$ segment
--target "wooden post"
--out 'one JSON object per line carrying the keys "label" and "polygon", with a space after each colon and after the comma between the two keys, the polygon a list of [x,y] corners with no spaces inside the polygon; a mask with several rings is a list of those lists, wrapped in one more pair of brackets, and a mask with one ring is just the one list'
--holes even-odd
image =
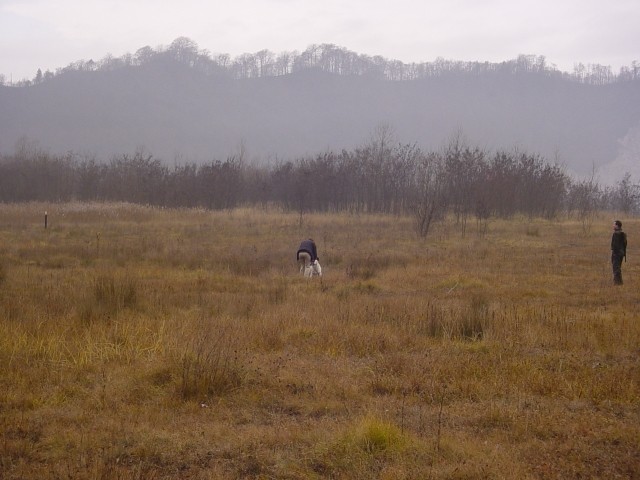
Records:
{"label": "wooden post", "polygon": [[47,229],[48,218],[47,211],[45,211],[44,216],[44,228]]}

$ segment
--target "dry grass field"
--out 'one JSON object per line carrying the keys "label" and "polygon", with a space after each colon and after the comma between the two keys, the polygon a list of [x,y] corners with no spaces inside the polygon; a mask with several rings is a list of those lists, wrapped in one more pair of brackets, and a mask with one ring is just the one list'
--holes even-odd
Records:
{"label": "dry grass field", "polygon": [[[612,286],[608,246],[612,214],[600,215],[587,235],[579,221],[492,220],[482,235],[471,224],[464,239],[453,221],[437,225],[426,240],[417,238],[410,217],[305,214],[304,218],[275,210],[241,209],[225,212],[155,209],[122,204],[0,205],[0,478],[5,479],[202,479],[231,478],[290,479],[640,479],[640,288],[640,221],[623,218],[630,244],[628,263],[623,263],[624,286]],[[307,235],[316,239],[325,276],[308,281],[296,275],[295,250]],[[48,229],[44,229],[44,210],[48,211]]]}

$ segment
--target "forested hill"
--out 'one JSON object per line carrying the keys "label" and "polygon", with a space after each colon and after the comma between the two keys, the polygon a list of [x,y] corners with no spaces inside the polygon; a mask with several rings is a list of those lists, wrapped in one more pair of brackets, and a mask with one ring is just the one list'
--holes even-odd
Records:
{"label": "forested hill", "polygon": [[139,50],[134,57],[73,65],[53,74],[48,73],[20,86],[0,86],[0,154],[12,154],[21,138],[37,142],[41,148],[57,154],[70,151],[108,161],[112,156],[132,152],[141,147],[164,162],[206,162],[227,157],[243,146],[250,157],[264,159],[289,159],[330,150],[336,151],[364,144],[379,125],[391,126],[399,143],[414,143],[426,149],[438,149],[456,132],[462,132],[471,144],[487,149],[514,148],[541,154],[552,162],[559,161],[578,174],[620,159],[620,146],[636,142],[640,133],[640,77],[634,70],[625,78],[591,82],[532,63],[522,65],[522,58],[502,64],[424,64],[410,72],[407,65],[401,65],[394,79],[394,63],[374,58],[369,68],[361,67],[352,72],[307,59],[303,69],[297,61],[303,53],[282,67],[279,57],[252,57],[249,70],[237,70],[249,61],[244,57],[240,63],[211,58],[203,64],[204,55],[191,45],[168,51]]}

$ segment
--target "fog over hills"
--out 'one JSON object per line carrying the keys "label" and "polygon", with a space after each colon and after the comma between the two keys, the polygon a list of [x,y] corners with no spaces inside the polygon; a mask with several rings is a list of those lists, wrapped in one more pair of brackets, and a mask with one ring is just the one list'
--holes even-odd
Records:
{"label": "fog over hills", "polygon": [[350,149],[366,143],[374,130],[381,125],[390,126],[399,143],[415,143],[426,150],[440,149],[454,133],[462,132],[470,144],[491,150],[517,148],[544,156],[551,162],[560,161],[571,173],[588,174],[595,165],[606,177],[614,165],[616,179],[626,171],[637,174],[640,139],[640,76],[596,84],[578,81],[556,71],[509,71],[495,67],[476,72],[448,71],[395,81],[373,70],[356,74],[334,73],[318,64],[300,68],[288,68],[284,75],[235,75],[211,60],[206,71],[165,52],[147,61],[130,61],[112,68],[68,68],[23,86],[0,86],[0,154],[12,154],[21,138],[32,141],[53,154],[72,152],[105,160],[141,148],[166,162],[207,162],[234,154],[243,145],[249,157],[262,161],[297,158],[330,150]]}

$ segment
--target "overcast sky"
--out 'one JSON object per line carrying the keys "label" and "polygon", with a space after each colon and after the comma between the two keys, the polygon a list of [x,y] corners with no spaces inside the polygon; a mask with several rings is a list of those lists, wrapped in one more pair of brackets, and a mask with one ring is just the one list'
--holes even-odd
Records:
{"label": "overcast sky", "polygon": [[572,71],[575,63],[610,65],[616,74],[620,67],[640,59],[640,0],[223,0],[0,0],[0,74],[4,74],[7,81],[34,77],[38,68],[54,71],[78,60],[98,60],[109,54],[118,57],[144,46],[167,46],[178,37],[189,37],[203,50],[235,56],[267,49],[275,53],[305,50],[310,44],[331,43],[362,54],[377,55],[406,62],[434,61],[437,57],[454,60],[498,62],[515,58],[520,54],[543,55],[561,70]]}

